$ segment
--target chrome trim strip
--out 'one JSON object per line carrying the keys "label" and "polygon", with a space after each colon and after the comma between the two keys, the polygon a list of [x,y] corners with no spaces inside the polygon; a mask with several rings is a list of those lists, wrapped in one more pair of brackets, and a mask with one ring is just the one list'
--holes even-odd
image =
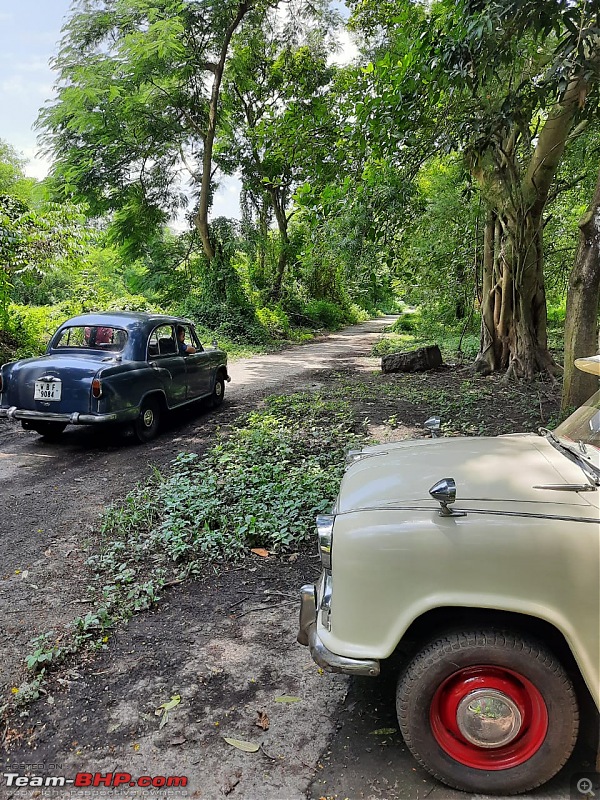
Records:
{"label": "chrome trim strip", "polygon": [[551,484],[547,485],[534,485],[533,488],[536,489],[558,491],[577,492],[577,493],[581,492],[598,491],[600,488],[598,485],[588,484]]}
{"label": "chrome trim strip", "polygon": [[355,659],[337,655],[328,650],[317,635],[316,624],[317,601],[316,588],[313,584],[306,584],[301,589],[300,624],[297,639],[299,643],[309,647],[311,656],[318,666],[328,671],[354,675],[377,676],[380,672],[380,664],[378,660],[364,659]]}
{"label": "chrome trim strip", "polygon": [[8,409],[0,409],[0,417],[6,417],[17,420],[58,422],[69,424],[92,424],[118,421],[119,417],[116,413],[98,415],[88,414],[82,414],[78,412],[59,414],[61,413],[29,411],[31,410],[20,410],[16,407],[12,407]]}
{"label": "chrome trim strip", "polygon": [[[545,519],[561,521],[569,521],[599,524],[598,518],[555,515],[527,512],[503,511],[479,509],[468,509],[463,513],[467,517],[472,514]],[[337,512],[339,516],[367,511],[371,512],[376,511],[407,511],[438,512],[438,509],[430,506],[403,506],[388,505],[384,506],[378,506],[357,508],[349,511]],[[449,519],[457,515],[452,515]]]}

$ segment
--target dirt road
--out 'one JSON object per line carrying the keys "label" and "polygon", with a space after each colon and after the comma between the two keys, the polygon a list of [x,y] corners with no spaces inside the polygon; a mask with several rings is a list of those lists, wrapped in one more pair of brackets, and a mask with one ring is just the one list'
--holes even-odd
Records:
{"label": "dirt road", "polygon": [[[167,591],[155,611],[138,616],[111,638],[107,651],[72,670],[9,731],[0,771],[0,800],[55,797],[60,799],[149,797],[148,789],[131,786],[141,776],[186,779],[187,786],[151,793],[151,797],[268,800],[338,798],[457,799],[466,796],[439,785],[417,767],[398,734],[378,735],[374,731],[394,728],[394,679],[351,679],[318,671],[306,649],[295,644],[299,585],[316,577],[318,561],[313,557],[252,559],[242,566]],[[377,369],[378,361],[367,356],[387,319],[350,328],[317,342],[231,365],[226,404],[218,413],[193,411],[172,421],[157,440],[145,447],[101,431],[69,428],[59,443],[50,445],[8,423],[0,424],[0,486],[2,491],[0,601],[0,683],[6,693],[23,678],[22,664],[32,636],[61,627],[86,610],[83,590],[86,584],[85,544],[96,533],[99,511],[156,468],[164,468],[179,450],[202,451],[211,441],[216,427],[254,405],[266,394],[309,386],[324,378],[320,371],[338,368]],[[74,779],[81,772],[80,787],[48,790],[10,785],[2,774],[58,776]],[[530,796],[567,799],[572,776],[589,768],[583,754],[549,787]],[[121,789],[85,788],[93,775],[130,774]],[[174,696],[182,698],[162,728],[156,710]],[[260,744],[257,752],[242,752],[224,741],[224,736]],[[267,716],[268,731],[256,725]]]}

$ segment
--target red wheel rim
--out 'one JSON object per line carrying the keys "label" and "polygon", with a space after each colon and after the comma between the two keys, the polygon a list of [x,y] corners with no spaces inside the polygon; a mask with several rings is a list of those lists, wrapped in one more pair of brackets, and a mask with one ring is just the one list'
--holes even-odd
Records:
{"label": "red wheel rim", "polygon": [[[500,770],[512,768],[524,763],[536,753],[545,739],[548,727],[548,715],[545,703],[539,690],[527,679],[515,671],[493,665],[481,665],[460,670],[448,677],[436,690],[430,708],[430,723],[433,734],[440,747],[453,759],[468,767],[485,770]],[[469,741],[459,729],[457,715],[461,701],[478,690],[496,691],[508,698],[517,708],[521,716],[521,723],[515,737],[507,744],[496,747],[480,746]]]}

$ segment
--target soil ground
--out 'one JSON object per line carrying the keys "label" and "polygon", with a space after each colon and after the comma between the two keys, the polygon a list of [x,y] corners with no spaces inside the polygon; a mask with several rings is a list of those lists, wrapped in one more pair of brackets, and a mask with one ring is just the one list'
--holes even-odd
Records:
{"label": "soil ground", "polygon": [[[200,578],[168,591],[153,611],[138,616],[112,636],[106,651],[66,669],[22,718],[13,718],[5,733],[1,773],[75,776],[78,772],[188,777],[187,788],[151,792],[153,797],[288,800],[299,798],[398,798],[405,800],[458,798],[466,796],[442,786],[417,767],[398,734],[376,735],[373,731],[394,727],[394,678],[353,679],[321,672],[312,662],[307,650],[295,644],[299,585],[317,577],[318,561],[310,551],[265,559],[251,555],[244,564],[216,574],[210,569]],[[408,377],[378,373],[379,360],[367,357],[387,319],[356,326],[312,344],[232,364],[226,404],[216,413],[195,409],[168,421],[164,433],[144,448],[116,434],[71,427],[58,443],[48,444],[34,434],[0,420],[0,483],[2,491],[0,602],[0,688],[5,695],[24,678],[23,662],[33,635],[60,628],[86,610],[82,592],[87,582],[86,549],[96,534],[100,511],[156,468],[164,469],[180,450],[202,451],[210,444],[216,428],[260,403],[264,395],[355,382],[365,388],[356,394],[355,410],[378,440],[423,436],[422,421],[437,410],[418,398],[420,381],[433,385],[440,399],[454,396],[468,411],[452,422],[460,432],[464,423],[476,428],[479,419],[494,420],[491,432],[499,433],[545,425],[558,409],[558,388],[547,385],[533,388],[520,404],[508,404],[498,383],[483,399],[461,396],[464,374],[454,368],[412,378],[413,400],[402,402],[385,390]],[[0,782],[0,798],[147,797],[148,789],[43,789],[9,787]],[[589,752],[582,746],[553,783],[529,796],[567,799],[574,776],[591,771]],[[155,709],[175,695],[182,697],[162,729]],[[224,742],[223,735],[260,744],[258,752],[245,753]],[[268,731],[256,725],[262,714],[269,718]],[[297,698],[297,702],[278,702],[283,695]]]}

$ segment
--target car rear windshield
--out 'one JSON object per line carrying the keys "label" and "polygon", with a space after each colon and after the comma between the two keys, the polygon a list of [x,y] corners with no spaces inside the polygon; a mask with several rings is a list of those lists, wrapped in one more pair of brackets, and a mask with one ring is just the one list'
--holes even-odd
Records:
{"label": "car rear windshield", "polygon": [[89,349],[113,352],[120,352],[124,349],[128,335],[126,330],[120,328],[104,326],[71,326],[62,330],[59,337],[52,345],[52,349]]}

